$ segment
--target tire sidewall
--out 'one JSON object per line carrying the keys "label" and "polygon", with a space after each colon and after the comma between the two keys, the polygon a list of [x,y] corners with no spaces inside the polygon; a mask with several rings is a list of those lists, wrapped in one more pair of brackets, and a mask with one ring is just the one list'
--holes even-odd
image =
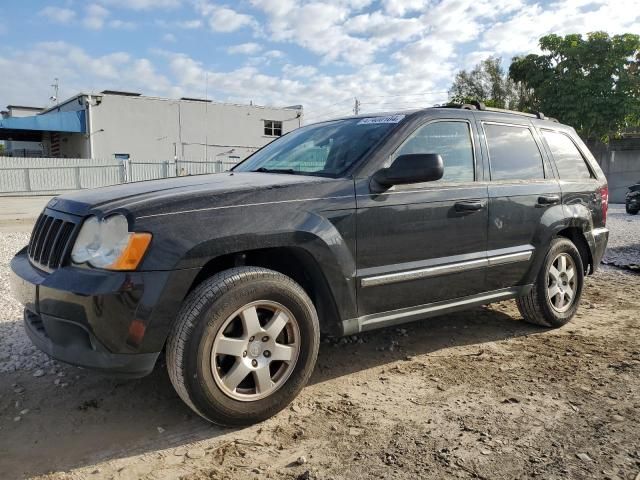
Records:
{"label": "tire sidewall", "polygon": [[[185,382],[191,400],[198,411],[208,419],[227,425],[254,423],[272,416],[291,402],[307,382],[315,363],[319,346],[319,329],[317,316],[312,304],[301,288],[295,289],[292,281],[286,283],[278,278],[279,274],[273,275],[265,273],[257,277],[253,276],[225,291],[220,295],[207,298],[197,317],[196,324],[184,350]],[[288,379],[277,391],[263,399],[247,402],[234,399],[226,395],[215,382],[211,369],[211,349],[217,334],[227,318],[244,305],[258,300],[268,300],[279,303],[289,309],[297,321],[299,328],[301,345],[296,364]]]}
{"label": "tire sidewall", "polygon": [[[536,284],[538,298],[542,299],[541,305],[544,316],[551,326],[556,327],[564,325],[574,316],[580,304],[582,291],[584,284],[584,269],[582,259],[577,248],[569,239],[559,238],[553,240],[549,249],[538,277]],[[549,269],[556,257],[563,252],[570,255],[575,264],[577,280],[574,300],[571,308],[564,312],[559,312],[553,308],[547,294],[547,282]]]}

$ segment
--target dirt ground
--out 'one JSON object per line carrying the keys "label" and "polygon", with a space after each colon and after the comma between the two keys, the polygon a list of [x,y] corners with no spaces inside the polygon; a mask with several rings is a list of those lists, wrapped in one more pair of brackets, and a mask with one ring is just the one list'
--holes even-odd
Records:
{"label": "dirt ground", "polygon": [[606,266],[587,281],[582,305],[575,320],[561,329],[547,330],[525,325],[511,301],[336,341],[324,340],[313,378],[292,406],[266,422],[244,429],[222,429],[207,424],[184,406],[172,388],[163,364],[149,377],[133,381],[118,381],[76,368],[53,363],[41,377],[26,369],[0,374],[0,478],[93,479],[362,479],[472,478],[487,479],[584,479],[599,478],[640,480],[640,275]]}

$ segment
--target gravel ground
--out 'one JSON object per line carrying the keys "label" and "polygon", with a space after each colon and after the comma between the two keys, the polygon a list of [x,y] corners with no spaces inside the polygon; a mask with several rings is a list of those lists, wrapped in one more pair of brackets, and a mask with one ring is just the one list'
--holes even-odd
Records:
{"label": "gravel ground", "polygon": [[610,206],[607,221],[607,226],[611,231],[607,250],[603,262],[607,264],[624,268],[640,268],[640,215],[633,216],[626,213],[624,205],[616,204]]}
{"label": "gravel ground", "polygon": [[33,346],[26,335],[21,321],[22,315],[22,307],[11,297],[9,285],[9,263],[14,254],[28,242],[29,233],[0,233],[0,290],[1,294],[0,301],[0,373],[27,370],[39,373],[54,369],[56,362]]}

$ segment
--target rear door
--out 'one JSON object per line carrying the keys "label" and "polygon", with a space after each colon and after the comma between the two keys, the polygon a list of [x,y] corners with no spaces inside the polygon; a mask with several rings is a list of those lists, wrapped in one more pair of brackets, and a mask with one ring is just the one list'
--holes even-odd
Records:
{"label": "rear door", "polygon": [[371,190],[370,175],[357,181],[357,230],[358,294],[359,316],[367,315],[421,305],[475,294],[484,291],[486,264],[487,188],[482,176],[482,162],[477,143],[477,133],[471,113],[457,113],[454,118],[425,120],[417,126],[378,168],[389,166],[398,155],[413,153],[433,153],[442,155],[444,162],[444,177],[438,181],[395,186],[382,193]]}
{"label": "rear door", "polygon": [[487,289],[496,290],[523,284],[535,254],[545,255],[549,239],[540,233],[546,230],[542,225],[554,222],[553,214],[548,214],[554,206],[562,204],[559,184],[547,159],[540,139],[528,118],[521,116],[478,114],[482,139],[483,152],[488,161],[490,181],[488,188],[489,201],[488,252],[489,268],[487,274]]}
{"label": "rear door", "polygon": [[585,157],[569,134],[562,131],[543,128],[539,128],[543,139],[553,159],[560,182],[564,205],[567,210],[567,217],[572,218],[576,212],[582,217],[582,212],[576,211],[581,208],[587,208],[596,225],[604,224],[601,218],[601,201],[599,188],[601,183],[596,177],[596,175],[588,164]]}

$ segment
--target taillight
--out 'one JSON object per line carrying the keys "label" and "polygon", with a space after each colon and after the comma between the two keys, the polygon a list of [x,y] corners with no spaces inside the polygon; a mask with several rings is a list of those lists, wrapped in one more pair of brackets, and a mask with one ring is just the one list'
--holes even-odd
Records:
{"label": "taillight", "polygon": [[601,198],[601,205],[603,220],[603,224],[606,224],[606,222],[608,210],[609,192],[608,185],[604,185],[606,186],[601,187],[599,191]]}

